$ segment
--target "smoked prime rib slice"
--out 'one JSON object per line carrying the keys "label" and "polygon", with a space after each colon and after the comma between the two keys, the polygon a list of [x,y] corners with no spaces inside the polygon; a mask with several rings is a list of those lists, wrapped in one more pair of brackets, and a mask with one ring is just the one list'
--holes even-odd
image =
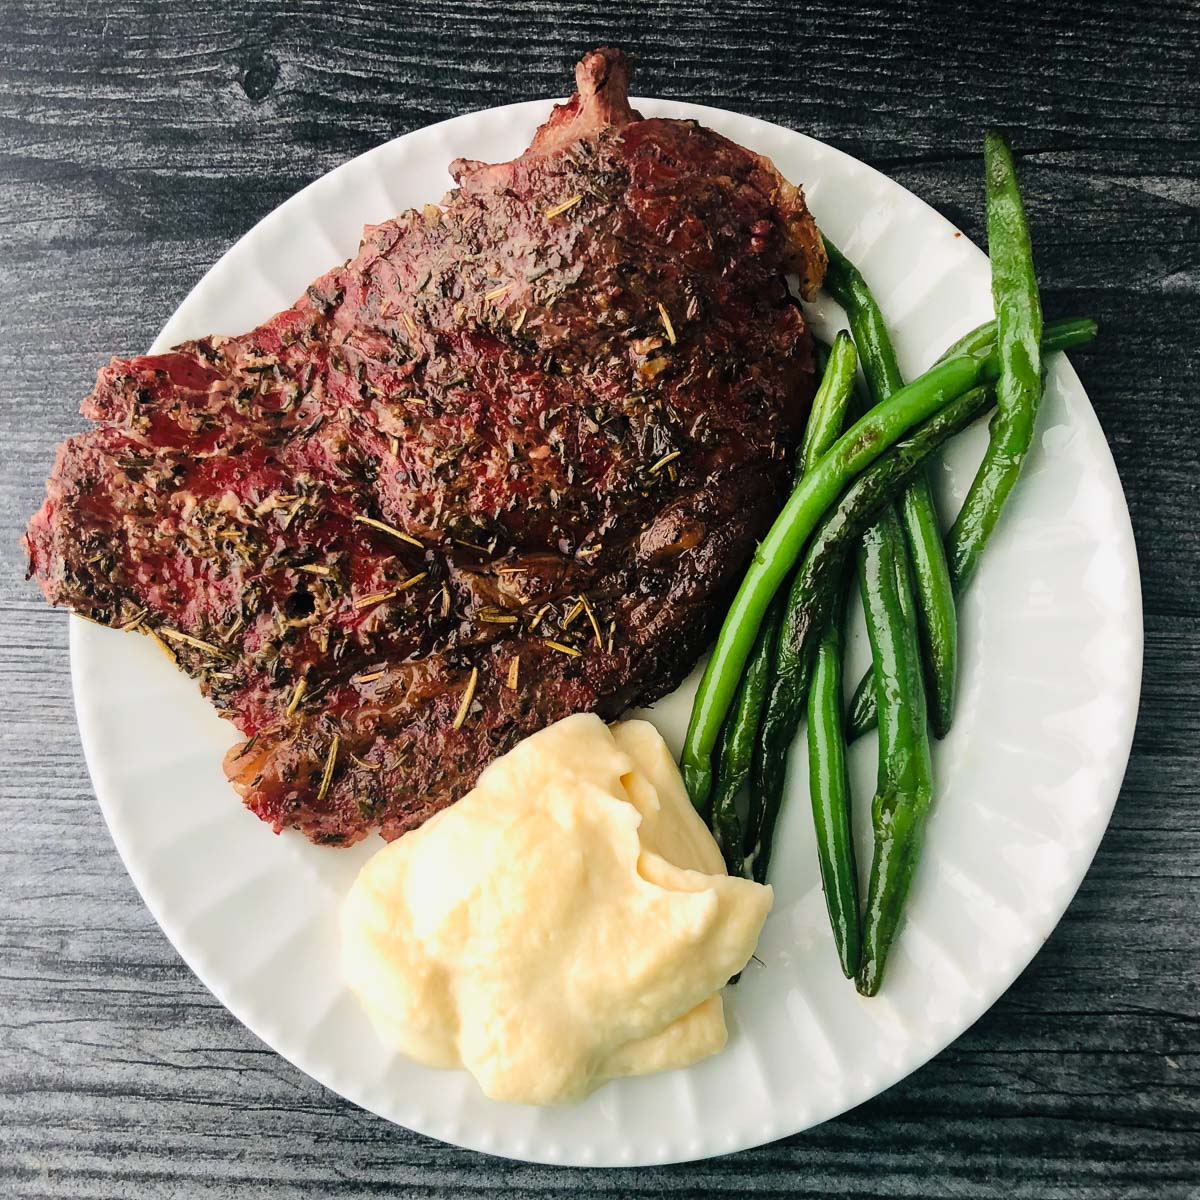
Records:
{"label": "smoked prime rib slice", "polygon": [[556,109],[521,158],[497,166],[459,160],[445,201],[367,229],[357,257],[317,280],[294,306],[243,337],[205,337],[163,354],[111,362],[82,408],[96,427],[61,446],[43,505],[26,536],[31,568],[48,598],[106,624],[154,634],[248,739],[229,753],[225,769],[248,806],[277,829],[296,826],[318,843],[351,844],[373,829],[392,839],[462,794],[485,764],[527,734],[576,710],[612,715],[674,689],[702,653],[753,549],[781,502],[814,382],[811,341],[786,276],[811,295],[823,277],[823,250],[801,194],[764,159],[691,122],[641,118],[628,107],[625,57],[602,49],[579,63],[576,96]]}

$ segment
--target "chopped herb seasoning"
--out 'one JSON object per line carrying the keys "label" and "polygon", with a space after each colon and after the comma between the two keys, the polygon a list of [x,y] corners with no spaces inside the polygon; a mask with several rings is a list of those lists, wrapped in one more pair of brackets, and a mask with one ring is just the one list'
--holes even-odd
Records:
{"label": "chopped herb seasoning", "polygon": [[390,535],[408,544],[424,550],[424,545],[421,541],[382,521],[354,513],[352,520]]}
{"label": "chopped herb seasoning", "polygon": [[294,502],[285,515],[282,522],[282,527],[284,530],[288,529],[301,508],[307,502],[305,497],[299,496]]}
{"label": "chopped herb seasoning", "polygon": [[669,342],[674,347],[677,343],[677,339],[674,328],[667,310],[660,301],[657,306],[661,321]]}
{"label": "chopped herb seasoning", "polygon": [[477,618],[481,623],[507,625],[516,624],[518,620],[517,616],[492,609],[485,608],[478,611]]}
{"label": "chopped herb seasoning", "polygon": [[316,798],[318,802],[323,801],[328,791],[333,775],[337,760],[340,742],[340,736],[335,734],[332,739],[325,763],[320,784]]}
{"label": "chopped herb seasoning", "polygon": [[257,743],[261,735],[256,733],[245,742],[233,757],[234,761],[240,759],[249,754]]}
{"label": "chopped herb seasoning", "polygon": [[478,680],[478,668],[473,666],[458,710],[453,723],[453,728],[456,730],[461,728],[465,721],[470,709],[475,693]]}
{"label": "chopped herb seasoning", "polygon": [[203,640],[162,625],[157,632],[162,636],[192,647],[219,659],[230,662],[234,657],[231,653]]}
{"label": "chopped herb seasoning", "polygon": [[583,200],[583,193],[577,193],[567,199],[544,210],[543,215],[544,219],[550,220],[564,213],[573,208]]}
{"label": "chopped herb seasoning", "polygon": [[647,472],[648,476],[653,476],[657,474],[674,461],[681,456],[682,451],[676,450],[665,455],[652,465]]}
{"label": "chopped herb seasoning", "polygon": [[390,591],[375,593],[353,600],[353,607],[357,610],[372,607],[391,599],[398,594],[398,590],[395,589]]}
{"label": "chopped herb seasoning", "polygon": [[119,627],[124,631],[132,631],[141,627],[148,614],[148,609],[142,608],[129,620]]}
{"label": "chopped herb seasoning", "polygon": [[592,606],[585,596],[581,594],[580,601],[587,615],[593,631],[598,649],[603,649],[603,642],[599,626],[596,615]]}
{"label": "chopped herb seasoning", "polygon": [[297,683],[289,703],[285,711],[285,716],[290,717],[295,713],[301,702],[307,689],[307,678],[303,675]]}
{"label": "chopped herb seasoning", "polygon": [[179,659],[175,657],[175,653],[149,625],[143,625],[142,630],[143,634],[149,634],[152,642],[177,666],[179,665]]}
{"label": "chopped herb seasoning", "polygon": [[567,630],[574,621],[584,610],[585,604],[582,598],[579,598],[561,622],[561,629]]}

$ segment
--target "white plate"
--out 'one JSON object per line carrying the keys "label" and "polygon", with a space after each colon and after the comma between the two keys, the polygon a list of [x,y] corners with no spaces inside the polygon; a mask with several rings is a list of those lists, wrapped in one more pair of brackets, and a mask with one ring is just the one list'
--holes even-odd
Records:
{"label": "white plate", "polygon": [[[1075,372],[1060,357],[1051,371],[1036,443],[1018,489],[962,610],[963,690],[953,733],[935,749],[938,796],[908,914],[880,998],[861,1000],[838,971],[818,879],[801,753],[774,860],[776,905],[751,968],[728,994],[731,1041],[725,1052],[688,1070],[609,1084],[577,1108],[542,1111],[487,1101],[465,1073],[426,1070],[383,1050],[339,977],[334,914],[357,869],[379,841],[346,850],[315,848],[298,835],[275,836],[240,806],[219,765],[235,735],[148,641],[72,620],[72,665],[82,742],[103,811],[128,870],[162,928],[205,985],[262,1040],[326,1086],[392,1121],[442,1140],[504,1156],[555,1163],[626,1165],[693,1159],[767,1142],[809,1127],[877,1094],[929,1059],[976,1020],[1016,978],[1057,923],[1092,860],[1118,792],[1134,728],[1142,651],[1139,578],[1128,514],[1109,449]],[[283,204],[232,248],[184,301],[155,344],[156,350],[207,332],[242,332],[293,301],[312,278],[355,251],[362,226],[442,195],[454,157],[504,160],[522,151],[550,103],[534,102],[472,114],[397,139],[345,164]],[[806,136],[756,120],[695,105],[639,100],[643,113],[697,119],[771,158],[786,176],[803,184],[817,221],[863,270],[894,330],[903,369],[922,369],[954,338],[991,314],[986,257],[924,203],[873,170]],[[960,501],[984,442],[979,428],[957,442],[938,476],[948,510]],[[695,680],[650,714],[678,749]],[[859,813],[865,819],[874,773],[872,738],[862,740],[851,763]],[[840,313],[826,301],[812,308],[818,330],[830,334]],[[860,634],[855,668],[868,661]]]}

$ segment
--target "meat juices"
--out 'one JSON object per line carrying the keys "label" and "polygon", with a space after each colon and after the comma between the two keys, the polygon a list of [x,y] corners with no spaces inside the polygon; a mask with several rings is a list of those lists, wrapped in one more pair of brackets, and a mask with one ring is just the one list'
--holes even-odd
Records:
{"label": "meat juices", "polygon": [[578,94],[555,109],[523,155],[507,164],[453,163],[456,186],[443,201],[367,229],[356,257],[316,280],[296,304],[246,335],[189,341],[164,354],[112,360],[81,409],[97,426],[60,446],[45,501],[26,534],[31,569],[49,600],[106,624],[155,634],[247,739],[227,756],[226,771],[248,807],[277,830],[295,826],[319,844],[350,845],[375,828],[392,840],[465,792],[488,762],[534,731],[578,710],[610,717],[672,691],[707,645],[756,545],[781,503],[815,381],[811,340],[786,276],[811,296],[825,270],[821,241],[800,193],[768,161],[689,121],[643,119],[628,106],[625,56],[608,48],[588,54],[576,69]]}

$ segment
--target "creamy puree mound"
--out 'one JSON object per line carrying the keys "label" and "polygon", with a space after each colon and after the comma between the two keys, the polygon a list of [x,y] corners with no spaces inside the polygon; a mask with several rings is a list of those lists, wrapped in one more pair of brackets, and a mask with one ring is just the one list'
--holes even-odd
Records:
{"label": "creamy puree mound", "polygon": [[573,715],[529,737],[486,769],[469,795],[371,857],[358,876],[341,911],[344,973],[384,1042],[419,1062],[436,1067],[466,1067],[493,1099],[537,1105],[578,1101],[609,1078],[680,1067],[717,1052],[727,1039],[719,988],[749,960],[772,902],[772,889],[726,875],[719,848],[691,805],[668,749],[653,725],[635,720],[608,727],[596,716]]}

